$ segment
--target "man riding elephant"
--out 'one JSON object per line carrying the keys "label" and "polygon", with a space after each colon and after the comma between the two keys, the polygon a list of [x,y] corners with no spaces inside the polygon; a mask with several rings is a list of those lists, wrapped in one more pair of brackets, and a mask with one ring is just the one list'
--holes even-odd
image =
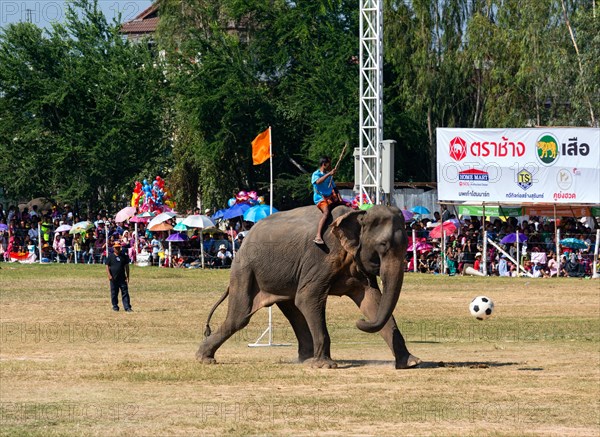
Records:
{"label": "man riding elephant", "polygon": [[[369,320],[357,320],[357,327],[366,332],[380,332],[394,354],[396,368],[407,368],[417,366],[422,361],[410,354],[392,315],[400,294],[403,278],[407,238],[403,216],[396,207],[375,206],[367,211],[355,210],[342,206],[334,208],[323,236],[323,244],[315,245],[312,240],[322,213],[312,206],[274,214],[258,222],[246,236],[244,243],[233,262],[229,287],[210,312],[206,326],[206,336],[196,355],[202,363],[215,363],[214,353],[229,338],[248,324],[252,315],[262,308],[276,304],[289,321],[297,337],[299,360],[308,362],[317,367],[337,367],[330,354],[330,339],[326,325],[325,310],[328,295],[349,296]],[[215,310],[229,296],[227,317],[217,331],[210,333],[209,321]],[[378,288],[377,275],[382,278],[383,292]],[[273,260],[277,260],[277,268],[273,268]]]}

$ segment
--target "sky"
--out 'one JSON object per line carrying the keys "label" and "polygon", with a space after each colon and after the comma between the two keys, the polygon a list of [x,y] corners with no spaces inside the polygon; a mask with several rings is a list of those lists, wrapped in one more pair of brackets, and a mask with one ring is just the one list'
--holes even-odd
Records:
{"label": "sky", "polygon": [[[49,28],[51,21],[56,21],[63,22],[65,18],[65,0],[0,0],[0,27],[4,27],[8,24],[23,21],[30,21],[40,27]],[[152,0],[98,0],[98,4],[110,22],[120,12],[122,17],[121,22],[128,21],[134,18],[151,4]]]}

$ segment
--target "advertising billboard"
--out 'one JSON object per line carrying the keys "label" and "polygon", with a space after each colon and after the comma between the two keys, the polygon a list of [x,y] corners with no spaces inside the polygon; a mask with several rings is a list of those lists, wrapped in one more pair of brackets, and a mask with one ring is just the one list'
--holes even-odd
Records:
{"label": "advertising billboard", "polygon": [[600,128],[540,128],[518,129],[477,129],[437,128],[437,163],[438,197],[441,202],[491,202],[505,204],[516,203],[600,204]]}

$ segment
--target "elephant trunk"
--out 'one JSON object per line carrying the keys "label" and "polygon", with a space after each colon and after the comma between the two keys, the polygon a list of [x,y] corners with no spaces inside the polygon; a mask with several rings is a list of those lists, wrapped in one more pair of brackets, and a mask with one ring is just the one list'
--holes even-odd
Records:
{"label": "elephant trunk", "polygon": [[382,266],[381,275],[383,286],[383,290],[382,297],[380,302],[375,320],[368,322],[364,320],[357,321],[356,325],[361,331],[372,333],[380,331],[387,322],[391,316],[399,298],[403,281],[403,269],[401,263],[385,263]]}

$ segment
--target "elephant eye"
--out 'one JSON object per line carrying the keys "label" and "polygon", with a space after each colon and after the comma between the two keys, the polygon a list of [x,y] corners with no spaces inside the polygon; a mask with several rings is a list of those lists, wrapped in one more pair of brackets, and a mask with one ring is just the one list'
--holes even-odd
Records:
{"label": "elephant eye", "polygon": [[382,252],[387,252],[387,251],[389,248],[389,242],[387,241],[382,241],[377,244]]}

